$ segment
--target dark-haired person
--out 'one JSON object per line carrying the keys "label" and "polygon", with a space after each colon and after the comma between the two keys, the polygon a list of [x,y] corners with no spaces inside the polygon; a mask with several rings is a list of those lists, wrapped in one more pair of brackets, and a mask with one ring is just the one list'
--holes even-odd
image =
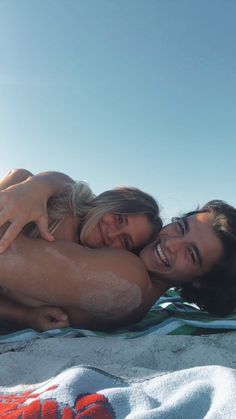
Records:
{"label": "dark-haired person", "polygon": [[[190,298],[198,303],[207,310],[219,314],[227,314],[235,310],[235,289],[232,279],[234,274],[233,270],[236,248],[236,209],[221,201],[211,201],[199,210],[185,215],[162,228],[155,241],[145,246],[138,256],[123,249],[104,248],[90,249],[69,241],[59,240],[49,243],[41,239],[36,240],[20,234],[4,254],[0,255],[0,284],[10,298],[24,304],[41,306],[46,304],[61,307],[68,316],[70,323],[79,327],[104,330],[116,328],[137,321],[142,318],[157,299],[170,287],[180,286],[184,289],[190,285],[193,292]],[[214,284],[215,272],[220,272],[223,279]],[[204,291],[199,300],[199,289]],[[3,226],[2,235],[8,226]]]}

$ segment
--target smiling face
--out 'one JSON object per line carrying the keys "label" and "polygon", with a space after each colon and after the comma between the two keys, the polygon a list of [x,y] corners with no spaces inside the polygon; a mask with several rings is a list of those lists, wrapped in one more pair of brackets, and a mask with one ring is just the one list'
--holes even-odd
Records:
{"label": "smiling face", "polygon": [[95,227],[87,236],[83,241],[83,244],[89,247],[94,248],[105,247],[122,248],[128,250],[132,250],[147,243],[151,236],[152,232],[152,228],[145,214],[132,215],[124,215],[120,214],[106,213],[97,224]]}
{"label": "smiling face", "polygon": [[161,230],[157,240],[144,248],[141,252],[140,257],[143,261],[148,271],[153,274],[156,278],[164,282],[169,286],[179,285],[185,282],[192,282],[193,279],[210,271],[214,265],[218,263],[223,255],[223,247],[220,240],[215,233],[212,226],[212,215],[207,212],[203,213],[198,213],[178,220],[168,225]]}

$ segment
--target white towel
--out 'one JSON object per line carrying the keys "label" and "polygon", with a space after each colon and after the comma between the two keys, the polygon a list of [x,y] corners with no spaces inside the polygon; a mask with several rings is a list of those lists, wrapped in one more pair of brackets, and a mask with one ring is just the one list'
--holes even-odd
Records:
{"label": "white towel", "polygon": [[67,419],[77,418],[110,419],[122,419],[126,418],[145,419],[203,419],[236,419],[236,402],[235,398],[236,378],[236,371],[227,367],[215,366],[196,367],[165,374],[136,382],[130,382],[92,367],[79,366],[67,369],[55,377],[37,385],[24,385],[23,391],[19,387],[14,389],[10,388],[1,389],[0,402],[0,417],[10,419],[17,418],[32,419],[37,418],[54,419],[58,418]]}

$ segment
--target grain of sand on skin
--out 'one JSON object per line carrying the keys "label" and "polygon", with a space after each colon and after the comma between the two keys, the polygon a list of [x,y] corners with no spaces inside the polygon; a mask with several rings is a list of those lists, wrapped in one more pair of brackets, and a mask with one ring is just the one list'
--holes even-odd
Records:
{"label": "grain of sand on skin", "polygon": [[[45,249],[48,254],[54,256],[57,260],[62,262],[65,266],[69,266],[73,276],[78,278],[78,290],[76,293],[76,302],[82,310],[89,311],[95,315],[99,315],[99,317],[106,317],[108,315],[116,320],[130,313],[141,305],[142,301],[142,293],[140,287],[136,284],[131,283],[124,278],[112,272],[107,271],[100,273],[93,271],[87,271],[87,263],[82,263],[79,270],[78,265],[69,258],[56,249],[48,246]],[[19,293],[15,294],[8,289],[7,295],[22,303],[32,306],[41,305],[41,301],[27,297]],[[11,254],[8,259],[13,269],[17,269],[22,263],[21,254],[17,247],[13,245]],[[43,285],[42,290],[45,291],[45,302],[56,303],[57,295],[51,292],[49,295],[49,290],[47,286],[48,278],[46,277],[41,280]],[[37,255],[32,265],[32,269],[37,266]],[[73,287],[76,285],[73,280]],[[84,274],[80,276],[80,272]],[[40,299],[44,301],[44,297]]]}
{"label": "grain of sand on skin", "polygon": [[[136,284],[131,283],[125,279],[111,272],[106,272],[100,273],[93,271],[88,271],[85,278],[84,275],[84,271],[87,267],[87,263],[82,263],[80,271],[83,272],[83,278],[80,278],[80,284],[86,283],[86,288],[90,288],[81,291],[78,295],[78,303],[81,309],[92,312],[95,314],[102,316],[106,316],[112,312],[112,317],[117,319],[125,314],[128,314],[141,305],[142,301],[142,295],[140,287]],[[70,264],[71,269],[78,275],[78,266],[67,257],[63,255],[56,249],[48,247],[47,252],[59,258],[63,261]]]}

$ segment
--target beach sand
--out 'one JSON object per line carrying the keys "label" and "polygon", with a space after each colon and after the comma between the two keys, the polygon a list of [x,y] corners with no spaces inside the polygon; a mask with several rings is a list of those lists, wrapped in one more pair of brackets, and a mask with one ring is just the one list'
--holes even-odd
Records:
{"label": "beach sand", "polygon": [[158,336],[150,335],[128,340],[118,337],[54,338],[40,339],[28,342],[1,344],[0,349],[0,386],[6,387],[39,383],[53,377],[68,368],[79,365],[95,367],[133,382],[170,372],[177,371],[198,366],[218,365],[236,369],[236,332],[204,336]]}

